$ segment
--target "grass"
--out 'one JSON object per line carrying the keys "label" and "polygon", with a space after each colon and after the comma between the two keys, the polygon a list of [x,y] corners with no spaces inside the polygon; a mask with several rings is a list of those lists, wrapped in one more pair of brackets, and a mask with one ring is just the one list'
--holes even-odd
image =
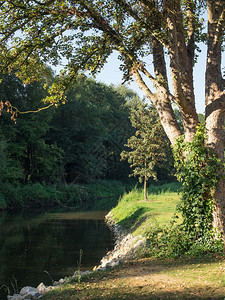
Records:
{"label": "grass", "polygon": [[175,260],[169,259],[158,260],[154,259],[141,259],[127,262],[121,266],[107,272],[99,273],[84,280],[86,281],[79,284],[76,283],[64,285],[58,289],[42,298],[44,300],[54,300],[58,299],[67,300],[82,300],[87,299],[91,300],[106,299],[128,299],[132,300],[141,299],[200,299],[211,299],[224,300],[225,294],[225,286],[224,277],[225,261],[223,256],[205,256],[200,258],[184,259],[179,259]]}
{"label": "grass", "polygon": [[[128,193],[123,196],[120,200],[117,206],[111,210],[111,212],[117,223],[122,226],[129,231],[134,235],[138,235],[140,234],[145,235],[149,232],[149,228],[161,226],[168,224],[174,214],[177,205],[180,199],[180,195],[176,192],[172,192],[175,190],[175,184],[174,183],[170,186],[169,184],[159,187],[154,187],[154,194],[148,193],[148,201],[143,201],[143,191],[140,189],[135,189]],[[176,190],[179,190],[179,184],[176,185]],[[149,191],[153,191],[153,187],[149,187]]]}
{"label": "grass", "polygon": [[[118,267],[104,272],[96,272],[83,280],[81,283],[70,283],[63,285],[42,298],[44,300],[82,300],[87,299],[91,300],[106,299],[128,299],[132,300],[141,299],[194,299],[198,300],[203,299],[225,300],[225,258],[223,254],[209,254],[196,257],[185,257],[176,259],[172,258],[139,258],[135,260],[126,262]],[[142,190],[136,189],[123,196],[116,207],[112,211],[117,222],[136,235],[141,234],[147,234],[150,226],[162,226],[169,223],[181,196],[174,190],[166,190],[161,187],[159,190],[155,189],[153,193],[149,193],[149,201],[143,201],[143,195]]]}

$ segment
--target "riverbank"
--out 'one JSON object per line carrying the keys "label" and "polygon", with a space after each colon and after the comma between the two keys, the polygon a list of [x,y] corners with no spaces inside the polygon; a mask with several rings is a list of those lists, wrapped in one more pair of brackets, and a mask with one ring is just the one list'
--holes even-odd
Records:
{"label": "riverbank", "polygon": [[[101,263],[106,263],[107,267],[104,271],[96,271],[89,274],[85,274],[82,279],[75,282],[69,278],[66,282],[43,297],[42,300],[75,300],[88,299],[92,300],[103,299],[197,299],[224,299],[225,295],[225,278],[224,274],[225,266],[225,258],[223,254],[205,254],[197,257],[187,256],[176,258],[171,257],[167,258],[157,257],[141,257],[149,254],[146,248],[142,248],[132,258],[124,259],[122,264],[117,264],[115,259],[113,268],[107,265],[107,259],[103,259]],[[149,227],[150,223],[159,226],[168,223],[175,209],[180,197],[178,192],[168,191],[152,191],[147,202],[142,200],[142,193],[137,190],[127,194],[120,200],[118,205],[110,213],[110,219],[115,217],[116,223],[114,229],[123,226],[123,233],[125,237],[132,232],[132,236],[139,239],[138,235],[145,236]],[[108,257],[112,256],[113,251]]]}
{"label": "riverbank", "polygon": [[[223,254],[205,254],[197,257],[191,256],[186,256],[178,258],[146,257],[141,259],[141,255],[146,255],[146,252],[137,253],[136,258],[129,259],[116,267],[108,269],[102,272],[95,272],[83,278],[81,282],[71,282],[63,285],[53,291],[42,298],[44,300],[80,300],[87,299],[91,300],[104,299],[129,299],[131,300],[142,299],[217,299],[224,300],[225,294],[225,258]],[[179,199],[180,195],[174,192],[164,192],[156,194],[150,194],[150,201],[144,203],[140,196],[140,191],[136,191],[131,195],[127,194],[111,212],[116,220],[117,224],[123,224],[124,232],[131,232],[135,237],[139,234],[145,235],[147,227],[151,224],[157,226],[168,223]],[[134,195],[136,192],[136,200],[134,204],[131,199]]]}
{"label": "riverbank", "polygon": [[55,206],[68,207],[87,210],[87,209],[104,210],[109,210],[116,205],[119,197],[124,194],[124,192],[130,189],[129,186],[119,181],[113,180],[97,180],[88,184],[78,184],[56,185],[46,186],[39,183],[21,186],[23,185],[16,186],[8,183],[3,184],[0,187],[0,210],[11,210],[34,209],[45,207],[51,207]]}

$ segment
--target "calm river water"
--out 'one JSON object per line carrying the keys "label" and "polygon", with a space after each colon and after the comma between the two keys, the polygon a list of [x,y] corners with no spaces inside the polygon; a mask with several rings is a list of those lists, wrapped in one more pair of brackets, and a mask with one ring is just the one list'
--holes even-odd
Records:
{"label": "calm river water", "polygon": [[[0,286],[5,285],[9,287],[11,291],[17,286],[20,288],[27,285],[36,287],[41,282],[47,284],[51,284],[50,276],[55,280],[72,275],[77,269],[79,258],[80,249],[83,249],[82,264],[81,269],[85,270],[90,269],[99,264],[101,258],[105,255],[107,251],[112,249],[113,245],[113,238],[110,231],[104,222],[105,212],[46,212],[37,214],[13,214],[0,213]],[[6,292],[3,287],[0,291],[0,300],[6,299]]]}

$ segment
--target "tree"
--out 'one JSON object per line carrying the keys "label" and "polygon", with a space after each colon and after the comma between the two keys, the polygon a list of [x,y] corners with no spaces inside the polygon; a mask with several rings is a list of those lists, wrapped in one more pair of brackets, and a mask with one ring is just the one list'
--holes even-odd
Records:
{"label": "tree", "polygon": [[[59,107],[57,109],[50,125],[51,129],[48,135],[48,139],[50,143],[56,142],[57,146],[63,150],[62,171],[61,178],[67,182],[87,182],[94,179],[101,178],[106,178],[115,179],[115,170],[122,174],[124,171],[124,167],[120,160],[120,152],[123,150],[125,141],[131,130],[131,126],[129,120],[129,113],[126,96],[119,93],[116,87],[110,86],[97,82],[80,74],[77,78],[76,82],[72,83],[67,92],[67,102]],[[128,89],[124,88],[124,92],[128,93]]]}
{"label": "tree", "polygon": [[144,181],[144,200],[147,201],[147,192],[146,188],[148,179],[152,177],[155,180],[157,180],[157,175],[156,166],[166,160],[166,152],[168,152],[169,144],[162,127],[156,110],[152,107],[148,108],[146,103],[144,103],[140,100],[137,100],[135,104],[131,109],[131,114],[130,118],[132,126],[136,129],[135,135],[129,138],[126,146],[131,149],[122,151],[121,155],[121,159],[128,159],[131,168],[133,168],[133,172],[131,175],[135,176],[139,176],[139,180],[140,182]]}
{"label": "tree", "polygon": [[[182,133],[174,114],[172,103],[176,104],[181,114],[186,141],[191,141],[195,135],[199,122],[195,106],[195,97],[193,85],[193,69],[196,59],[199,42],[206,42],[207,48],[207,63],[205,77],[205,123],[208,134],[206,145],[223,161],[224,155],[225,80],[222,74],[221,61],[221,56],[225,27],[225,0],[106,0],[84,0],[72,1],[52,0],[10,1],[1,1],[1,15],[0,19],[1,49],[0,58],[2,71],[9,71],[13,68],[18,70],[17,74],[27,82],[40,78],[43,72],[43,63],[59,64],[63,56],[67,61],[64,70],[50,89],[50,100],[54,103],[64,99],[64,90],[68,83],[75,78],[78,70],[96,73],[102,68],[111,52],[118,50],[125,81],[133,78],[151,101],[158,111],[161,123],[172,144]],[[214,225],[220,228],[225,234],[225,181],[221,178],[215,196]],[[204,26],[201,13],[207,9],[207,34],[204,33]],[[169,61],[170,74],[173,90],[172,92],[168,82],[167,73],[168,65],[165,58]],[[149,58],[154,68],[153,73],[145,62]],[[147,83],[147,79],[153,83],[154,89]]]}
{"label": "tree", "polygon": [[[58,162],[61,154],[59,148],[57,148],[54,142],[50,144],[46,142],[46,136],[55,110],[44,110],[39,113],[29,114],[24,114],[14,122],[11,115],[3,112],[1,118],[1,133],[2,137],[1,141],[3,158],[2,167],[4,167],[4,182],[17,183],[33,183],[38,181],[44,184],[48,184],[56,181],[57,176]],[[2,81],[0,87],[1,100],[6,100],[10,99],[11,104],[20,111],[34,111],[43,106],[41,100],[47,92],[43,88],[42,84],[35,82],[25,86],[15,75],[11,74],[10,76],[6,75],[2,77]]]}

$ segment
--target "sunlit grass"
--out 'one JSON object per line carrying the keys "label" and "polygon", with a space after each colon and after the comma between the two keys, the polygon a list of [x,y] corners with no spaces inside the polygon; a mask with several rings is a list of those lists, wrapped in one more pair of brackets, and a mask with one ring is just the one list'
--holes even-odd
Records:
{"label": "sunlit grass", "polygon": [[[174,192],[170,191],[170,187],[171,186],[167,185],[167,189],[160,187],[155,187],[154,193],[151,194],[152,188],[149,189],[148,194],[148,201],[143,201],[143,190],[137,188],[126,194],[121,198],[117,206],[111,211],[114,217],[118,224],[122,225],[126,229],[132,231],[133,235],[143,234],[145,235],[151,227],[168,225],[175,212],[181,196],[178,192]],[[179,187],[176,189],[179,190]]]}

